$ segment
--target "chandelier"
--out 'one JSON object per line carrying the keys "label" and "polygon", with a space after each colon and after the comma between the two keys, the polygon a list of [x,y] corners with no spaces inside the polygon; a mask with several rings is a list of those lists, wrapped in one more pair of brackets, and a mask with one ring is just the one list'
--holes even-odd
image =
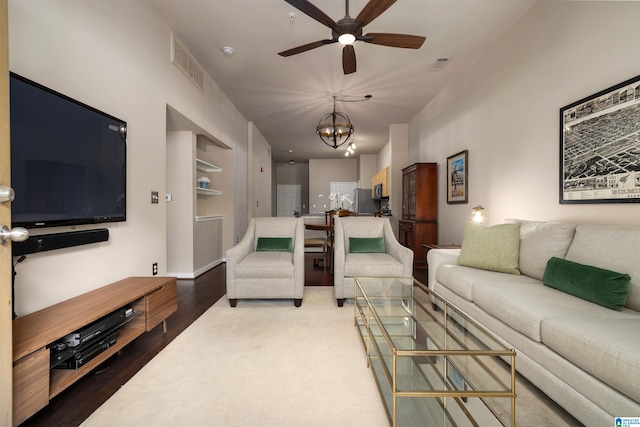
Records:
{"label": "chandelier", "polygon": [[336,98],[334,95],[333,100],[333,111],[322,117],[317,125],[316,132],[322,141],[327,145],[335,149],[341,146],[347,142],[354,131],[353,125],[351,124],[350,120],[346,114],[336,111]]}

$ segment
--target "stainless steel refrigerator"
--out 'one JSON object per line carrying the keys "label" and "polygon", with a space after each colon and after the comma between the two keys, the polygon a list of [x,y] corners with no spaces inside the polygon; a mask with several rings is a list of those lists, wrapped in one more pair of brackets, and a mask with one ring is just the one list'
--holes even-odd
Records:
{"label": "stainless steel refrigerator", "polygon": [[372,214],[381,208],[379,206],[379,201],[372,198],[372,189],[356,189],[354,194],[355,202],[355,210],[359,213],[370,213]]}

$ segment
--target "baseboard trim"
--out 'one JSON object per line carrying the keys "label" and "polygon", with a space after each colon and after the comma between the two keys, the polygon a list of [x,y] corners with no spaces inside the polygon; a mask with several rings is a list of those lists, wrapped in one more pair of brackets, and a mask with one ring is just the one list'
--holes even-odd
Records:
{"label": "baseboard trim", "polygon": [[177,277],[179,279],[194,279],[204,273],[214,268],[224,262],[226,262],[226,258],[221,258],[210,263],[200,268],[193,272],[167,272],[167,276]]}

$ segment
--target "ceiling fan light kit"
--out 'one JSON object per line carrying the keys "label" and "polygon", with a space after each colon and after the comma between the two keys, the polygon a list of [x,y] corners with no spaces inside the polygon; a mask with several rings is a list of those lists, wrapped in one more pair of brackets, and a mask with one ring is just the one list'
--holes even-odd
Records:
{"label": "ceiling fan light kit", "polygon": [[297,54],[329,44],[338,42],[344,46],[342,55],[343,69],[344,74],[350,74],[356,72],[356,59],[353,44],[357,41],[392,47],[419,49],[427,38],[421,36],[385,33],[373,33],[363,34],[363,27],[375,19],[398,0],[370,0],[354,20],[349,15],[349,0],[345,0],[345,17],[336,22],[308,0],[284,0],[288,3],[315,20],[331,29],[333,38],[318,41],[299,46],[279,53],[283,57],[291,56]]}
{"label": "ceiling fan light kit", "polygon": [[338,38],[338,42],[344,46],[353,44],[356,40],[356,36],[353,36],[355,35],[348,33],[347,33],[340,35]]}

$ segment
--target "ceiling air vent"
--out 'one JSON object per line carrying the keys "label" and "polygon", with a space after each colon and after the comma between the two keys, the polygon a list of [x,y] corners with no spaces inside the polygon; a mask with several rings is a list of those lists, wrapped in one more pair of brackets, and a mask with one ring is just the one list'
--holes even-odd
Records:
{"label": "ceiling air vent", "polygon": [[171,62],[173,63],[184,72],[189,79],[204,93],[204,72],[201,66],[192,55],[173,33],[171,36]]}
{"label": "ceiling air vent", "polygon": [[452,58],[438,58],[432,65],[429,69],[429,71],[440,71],[448,64],[451,59]]}

